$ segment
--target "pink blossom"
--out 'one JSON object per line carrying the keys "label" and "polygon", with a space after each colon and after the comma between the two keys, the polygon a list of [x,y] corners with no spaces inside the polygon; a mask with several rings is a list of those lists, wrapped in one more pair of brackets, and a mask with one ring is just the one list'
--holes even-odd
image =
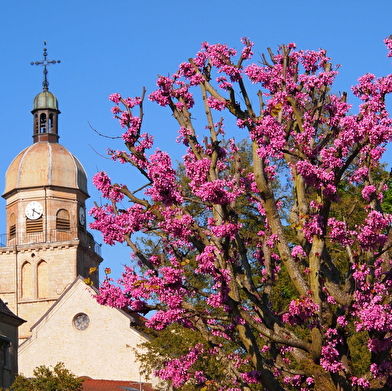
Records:
{"label": "pink blossom", "polygon": [[210,306],[216,308],[221,308],[223,305],[225,301],[224,297],[220,294],[212,294],[207,298],[206,303]]}
{"label": "pink blossom", "polygon": [[179,245],[185,243],[192,234],[192,226],[194,222],[193,217],[188,214],[183,213],[183,211],[179,208],[167,208],[161,212],[164,219],[158,225],[171,239],[172,241],[176,240]]}
{"label": "pink blossom", "polygon": [[125,195],[120,192],[121,186],[117,185],[111,185],[111,183],[110,179],[104,171],[100,172],[96,173],[93,178],[93,183],[98,190],[101,191],[103,196],[108,199],[113,199],[117,202],[122,200],[124,196]]}
{"label": "pink blossom", "polygon": [[388,49],[388,57],[392,57],[392,38],[390,37],[384,39],[384,42]]}
{"label": "pink blossom", "polygon": [[124,99],[124,104],[130,108],[134,108],[132,107],[139,106],[141,104],[141,100],[140,97],[133,98],[129,97],[128,97]]}
{"label": "pink blossom", "polygon": [[241,374],[245,382],[250,383],[248,384],[256,383],[260,383],[262,378],[261,379],[261,374],[259,371],[253,370],[255,371],[252,371],[244,373]]}
{"label": "pink blossom", "polygon": [[391,363],[388,361],[384,361],[380,363],[382,364],[377,364],[375,363],[371,364],[370,369],[371,373],[373,374],[374,378],[384,378],[390,376],[391,372]]}
{"label": "pink blossom", "polygon": [[301,258],[302,257],[306,257],[307,255],[302,246],[298,245],[292,249],[291,254],[293,257],[297,257]]}
{"label": "pink blossom", "polygon": [[209,107],[219,111],[225,110],[226,102],[219,100],[211,96],[207,99],[207,103]]}
{"label": "pink blossom", "polygon": [[343,363],[339,361],[339,353],[336,347],[341,342],[341,338],[338,333],[336,329],[328,329],[326,334],[328,339],[328,344],[322,347],[322,356],[320,360],[321,366],[327,371],[335,373],[341,371],[345,369]]}
{"label": "pink blossom", "polygon": [[110,100],[116,104],[119,104],[121,99],[121,95],[117,93],[116,93],[109,95],[109,100]]}
{"label": "pink blossom", "polygon": [[152,181],[152,186],[145,191],[145,194],[150,196],[155,201],[162,202],[166,205],[171,205],[175,203],[182,203],[182,198],[176,182],[176,175],[175,171],[172,167],[171,160],[168,154],[159,150],[150,157],[149,175]]}
{"label": "pink blossom", "polygon": [[332,241],[336,243],[339,243],[344,246],[348,245],[352,245],[354,242],[353,236],[357,233],[355,231],[351,231],[347,229],[346,222],[340,221],[333,217],[328,219],[328,226],[330,230],[329,235]]}
{"label": "pink blossom", "polygon": [[365,389],[369,388],[370,386],[370,381],[364,378],[358,378],[354,376],[354,377],[351,378],[351,385],[354,386],[359,386]]}
{"label": "pink blossom", "polygon": [[242,51],[241,57],[244,59],[249,59],[251,58],[253,54],[252,47],[254,46],[254,42],[251,42],[249,38],[245,37],[241,39],[241,43],[245,45],[245,46]]}
{"label": "pink blossom", "polygon": [[100,288],[99,294],[95,296],[99,304],[103,305],[107,305],[118,308],[123,308],[130,304],[130,301],[124,296],[122,291],[120,287],[112,285],[108,280],[104,280]]}
{"label": "pink blossom", "polygon": [[382,332],[388,332],[392,330],[392,310],[390,305],[376,304],[378,300],[376,299],[367,304],[363,303],[362,304],[363,307],[357,311],[357,313],[359,320],[356,324],[356,331],[366,330],[370,331],[374,330]]}
{"label": "pink blossom", "polygon": [[124,240],[124,234],[126,233],[126,229],[122,225],[121,217],[116,216],[113,212],[113,208],[110,206],[106,206],[98,207],[96,206],[91,209],[89,213],[94,217],[95,221],[89,224],[91,229],[96,229],[102,232],[104,242],[110,245],[113,245],[117,242],[122,243]]}
{"label": "pink blossom", "polygon": [[233,83],[229,82],[225,76],[220,76],[216,78],[216,80],[218,83],[220,88],[224,90],[229,90],[233,87]]}
{"label": "pink blossom", "polygon": [[197,255],[196,260],[198,263],[197,269],[196,267],[195,271],[196,273],[209,274],[215,274],[215,265],[216,253],[219,253],[219,251],[215,246],[209,245],[210,246],[206,246],[201,254]]}
{"label": "pink blossom", "polygon": [[369,186],[365,186],[362,191],[362,196],[366,201],[370,201],[372,197],[375,193],[376,191],[376,187],[373,185],[367,185]]}
{"label": "pink blossom", "polygon": [[180,309],[174,309],[172,310],[162,311],[158,311],[146,322],[146,326],[152,328],[156,330],[162,330],[168,326],[168,325],[173,323],[177,321],[182,318],[183,313],[184,315],[184,310]]}
{"label": "pink blossom", "polygon": [[[179,358],[170,360],[166,365],[164,369],[160,369],[154,374],[165,380],[170,380],[175,388],[182,387],[186,381],[190,379],[191,375],[188,371],[192,366],[200,355],[204,352],[204,348],[201,344],[197,344],[194,348],[190,350],[188,354]],[[201,373],[199,373],[198,377],[201,378]]]}
{"label": "pink blossom", "polygon": [[307,377],[306,379],[306,383],[309,385],[314,384],[314,379],[311,377]]}
{"label": "pink blossom", "polygon": [[267,353],[269,350],[270,349],[269,346],[265,345],[264,345],[261,350],[263,353]]}
{"label": "pink blossom", "polygon": [[383,232],[390,223],[391,221],[391,216],[387,215],[384,216],[381,212],[373,210],[374,211],[369,212],[368,216],[365,221],[365,224],[361,226],[361,232],[358,236],[361,245],[364,249],[368,249],[375,248],[384,244],[387,240],[387,236]]}
{"label": "pink blossom", "polygon": [[312,298],[308,297],[304,297],[300,299],[292,300],[289,305],[288,312],[283,314],[282,318],[283,322],[287,322],[291,325],[299,324],[303,324],[306,322],[310,321],[311,323],[315,320],[314,317],[319,310],[319,305],[315,303]]}
{"label": "pink blossom", "polygon": [[346,320],[344,316],[340,316],[338,317],[337,318],[337,323],[339,326],[344,327],[348,325],[348,321]]}
{"label": "pink blossom", "polygon": [[311,217],[311,218],[306,221],[303,227],[303,229],[306,239],[310,242],[314,241],[313,240],[313,236],[316,235],[322,235],[323,233],[324,224],[323,219],[321,215],[316,214],[312,216]]}
{"label": "pink blossom", "polygon": [[230,223],[226,223],[221,225],[212,227],[211,230],[214,235],[218,237],[226,237],[230,239],[230,240],[234,240],[240,229],[242,225],[243,224],[236,223],[238,224]]}
{"label": "pink blossom", "polygon": [[196,380],[197,384],[204,384],[207,380],[207,379],[203,371],[196,371],[194,375],[194,379]]}
{"label": "pink blossom", "polygon": [[[214,204],[227,205],[234,201],[242,192],[240,189],[236,188],[233,182],[229,182],[221,179],[218,179],[211,182],[207,182],[203,184],[198,188],[194,190],[195,195],[199,197],[204,201],[210,202]],[[231,187],[233,191],[229,191]]]}

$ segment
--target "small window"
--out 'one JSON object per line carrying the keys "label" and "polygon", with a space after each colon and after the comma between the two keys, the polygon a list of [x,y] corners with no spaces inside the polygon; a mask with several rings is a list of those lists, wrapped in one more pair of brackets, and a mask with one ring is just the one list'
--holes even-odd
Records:
{"label": "small window", "polygon": [[62,209],[58,211],[56,217],[56,229],[59,230],[70,230],[70,219],[68,211],[64,209]]}
{"label": "small window", "polygon": [[10,348],[10,344],[3,347],[3,360],[4,369],[9,370],[11,370],[11,357]]}
{"label": "small window", "polygon": [[80,331],[84,331],[85,330],[89,327],[90,323],[90,319],[88,315],[84,313],[78,313],[73,319],[73,324],[76,329]]}
{"label": "small window", "polygon": [[9,218],[9,238],[11,239],[15,237],[16,235],[16,215],[13,213],[12,213]]}
{"label": "small window", "polygon": [[47,131],[47,120],[45,112],[40,115],[40,133],[46,133]]}
{"label": "small window", "polygon": [[50,114],[49,117],[48,130],[51,134],[53,130],[53,114]]}

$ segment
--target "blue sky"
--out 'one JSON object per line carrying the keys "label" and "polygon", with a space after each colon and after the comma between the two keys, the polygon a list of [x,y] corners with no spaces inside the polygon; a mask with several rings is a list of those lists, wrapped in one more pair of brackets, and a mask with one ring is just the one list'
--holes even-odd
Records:
{"label": "blue sky", "polygon": [[[387,59],[382,39],[392,34],[392,4],[390,0],[300,1],[201,0],[194,2],[183,0],[151,1],[65,0],[4,1],[0,1],[0,75],[0,131],[2,142],[0,161],[0,172],[4,173],[14,157],[32,142],[32,100],[42,89],[42,67],[31,66],[29,62],[42,60],[43,40],[47,41],[48,59],[61,60],[60,64],[49,67],[49,89],[57,96],[61,113],[59,123],[60,142],[82,161],[90,179],[98,169],[107,171],[114,180],[136,188],[143,184],[135,171],[113,163],[104,156],[106,148],[122,148],[120,140],[103,138],[97,135],[90,126],[111,137],[119,136],[121,131],[110,112],[109,94],[115,92],[130,96],[140,95],[143,85],[149,93],[154,89],[156,76],[174,73],[179,63],[196,54],[202,41],[226,43],[230,46],[240,48],[240,38],[248,35],[255,43],[255,53],[265,53],[267,47],[275,48],[282,43],[295,42],[300,49],[326,49],[335,63],[342,64],[335,88],[339,91],[347,91],[363,73],[370,72],[380,76],[391,72],[391,59]],[[176,159],[180,158],[182,152],[175,143],[177,127],[168,110],[151,103],[145,105],[145,130],[154,135],[156,146],[173,153]],[[112,267],[114,277],[120,276],[123,263],[128,263],[129,249],[120,245],[113,247],[103,245],[104,267]],[[100,202],[100,196],[89,183],[88,209],[95,201]],[[0,233],[5,232],[4,212],[5,200],[0,205]],[[4,174],[0,174],[0,188],[4,190]],[[101,241],[99,233],[95,232],[96,241]]]}

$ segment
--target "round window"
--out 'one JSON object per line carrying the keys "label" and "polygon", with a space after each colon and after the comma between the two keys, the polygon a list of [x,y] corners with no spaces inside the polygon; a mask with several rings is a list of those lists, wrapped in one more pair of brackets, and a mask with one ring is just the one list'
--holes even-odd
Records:
{"label": "round window", "polygon": [[89,316],[88,315],[83,313],[80,313],[76,315],[73,320],[73,323],[76,329],[81,330],[85,330],[89,326],[90,320]]}

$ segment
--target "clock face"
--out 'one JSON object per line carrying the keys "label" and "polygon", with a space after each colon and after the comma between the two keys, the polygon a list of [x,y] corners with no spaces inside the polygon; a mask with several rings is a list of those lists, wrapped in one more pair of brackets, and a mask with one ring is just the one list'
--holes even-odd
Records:
{"label": "clock face", "polygon": [[82,225],[86,224],[85,223],[85,211],[83,207],[80,207],[79,210],[79,223]]}
{"label": "clock face", "polygon": [[27,205],[25,209],[25,214],[28,219],[32,219],[33,220],[37,219],[41,217],[43,213],[43,206],[37,201],[33,201],[28,204]]}
{"label": "clock face", "polygon": [[77,329],[82,331],[86,329],[89,326],[90,320],[87,314],[81,313],[75,316],[73,320],[73,323],[76,328]]}

